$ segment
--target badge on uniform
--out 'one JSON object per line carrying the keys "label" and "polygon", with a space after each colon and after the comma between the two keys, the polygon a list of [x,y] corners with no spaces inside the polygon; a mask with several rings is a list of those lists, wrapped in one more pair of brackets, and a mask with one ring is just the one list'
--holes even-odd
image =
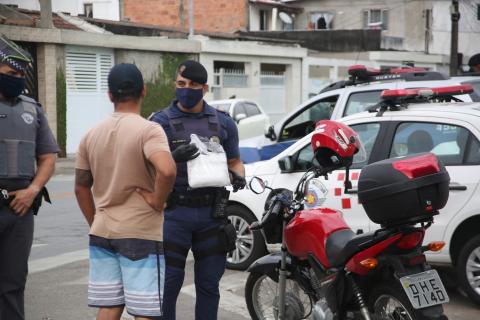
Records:
{"label": "badge on uniform", "polygon": [[34,117],[29,113],[23,113],[21,116],[25,123],[28,124],[32,124],[34,120]]}
{"label": "badge on uniform", "polygon": [[209,140],[210,140],[210,142],[216,143],[220,144],[220,138],[217,136],[211,136]]}

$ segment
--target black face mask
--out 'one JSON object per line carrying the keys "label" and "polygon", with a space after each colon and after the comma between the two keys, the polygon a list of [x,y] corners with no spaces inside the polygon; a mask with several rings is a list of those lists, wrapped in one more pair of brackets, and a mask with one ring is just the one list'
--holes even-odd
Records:
{"label": "black face mask", "polygon": [[198,89],[184,88],[176,88],[176,95],[177,99],[183,107],[187,109],[191,109],[195,107],[195,106],[203,97],[203,90],[202,88]]}
{"label": "black face mask", "polygon": [[24,77],[17,77],[6,74],[0,73],[0,92],[4,97],[8,99],[12,99],[18,97],[24,90],[26,86],[26,81]]}

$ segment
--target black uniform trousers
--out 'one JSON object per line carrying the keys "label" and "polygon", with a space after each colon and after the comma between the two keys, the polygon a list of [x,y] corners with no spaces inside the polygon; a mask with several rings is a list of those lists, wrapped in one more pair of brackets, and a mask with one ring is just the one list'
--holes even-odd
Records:
{"label": "black uniform trousers", "polygon": [[24,320],[24,292],[28,271],[28,260],[33,240],[34,220],[32,210],[21,217],[16,216],[10,208],[4,206],[0,211],[0,320]]}

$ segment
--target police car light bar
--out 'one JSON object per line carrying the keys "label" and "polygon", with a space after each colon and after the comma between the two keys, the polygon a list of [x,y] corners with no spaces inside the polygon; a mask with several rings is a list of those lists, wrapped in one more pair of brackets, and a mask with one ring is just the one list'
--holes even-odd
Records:
{"label": "police car light bar", "polygon": [[362,65],[353,65],[348,68],[348,74],[351,76],[359,77],[360,78],[370,76],[374,76],[382,74],[380,69],[368,68],[366,66]]}
{"label": "police car light bar", "polygon": [[404,89],[384,90],[381,94],[381,98],[385,100],[399,98],[427,97],[438,96],[448,96],[464,94],[472,93],[474,91],[472,86],[468,84],[464,85],[461,85],[445,87],[429,88],[408,89]]}
{"label": "police car light bar", "polygon": [[413,73],[414,72],[424,72],[428,71],[424,68],[418,67],[400,67],[398,68],[394,68],[389,70],[389,73],[392,74]]}
{"label": "police car light bar", "polygon": [[348,68],[348,74],[355,77],[362,78],[374,76],[393,74],[413,73],[416,72],[426,72],[427,70],[423,68],[417,67],[402,67],[387,69],[380,69],[368,68],[363,65],[354,65]]}

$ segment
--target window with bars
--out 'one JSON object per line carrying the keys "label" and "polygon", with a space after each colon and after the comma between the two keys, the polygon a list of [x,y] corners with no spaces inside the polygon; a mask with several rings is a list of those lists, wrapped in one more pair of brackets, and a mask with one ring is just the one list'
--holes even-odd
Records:
{"label": "window with bars", "polygon": [[363,13],[363,28],[366,29],[375,29],[388,30],[388,10],[382,9],[371,9],[369,10],[364,10]]}
{"label": "window with bars", "polygon": [[68,50],[66,54],[66,80],[68,90],[72,92],[89,92],[91,93],[108,92],[108,75],[110,70],[113,65],[113,54],[107,53],[99,53],[77,50]]}

